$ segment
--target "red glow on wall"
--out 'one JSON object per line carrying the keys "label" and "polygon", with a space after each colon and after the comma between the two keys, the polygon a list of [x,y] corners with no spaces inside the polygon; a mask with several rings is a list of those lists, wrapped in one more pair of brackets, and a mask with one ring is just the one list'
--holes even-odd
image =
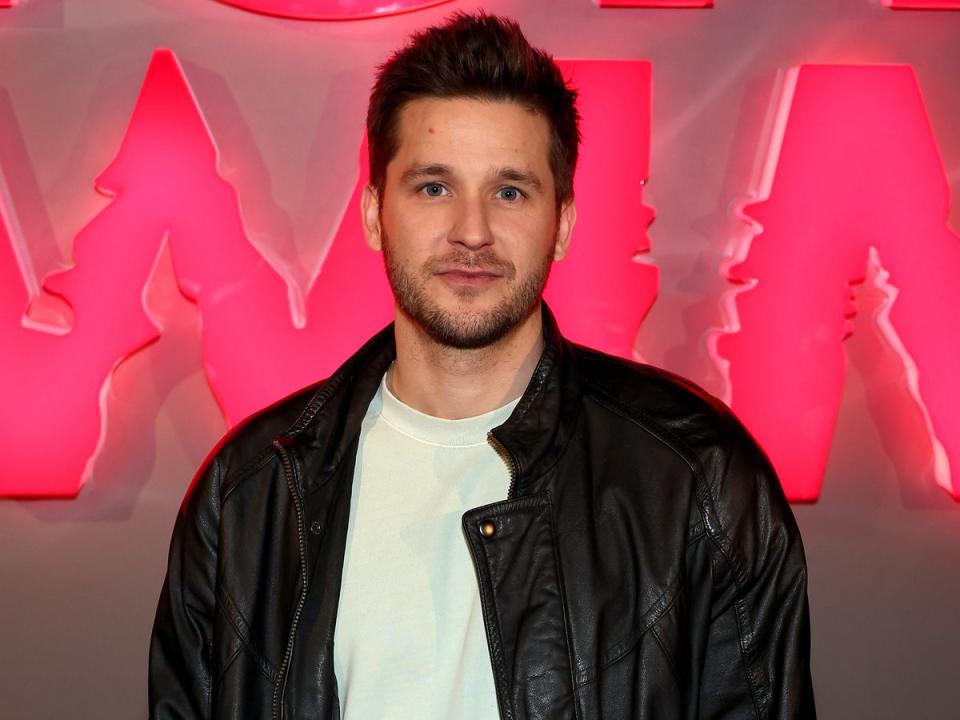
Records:
{"label": "red glow on wall", "polygon": [[[74,496],[88,475],[107,427],[100,406],[112,366],[159,334],[141,298],[164,242],[168,246],[179,288],[200,310],[204,372],[229,424],[326,375],[392,316],[392,299],[379,255],[368,249],[361,234],[359,196],[367,181],[364,145],[360,147],[354,192],[313,287],[302,290],[272,266],[247,238],[235,190],[219,175],[217,148],[173,53],[162,50],[155,52],[117,157],[97,181],[97,188],[113,200],[75,239],[73,268],[47,277],[43,289],[68,301],[76,318],[66,334],[35,326],[24,328],[24,311],[31,301],[27,268],[30,258],[6,210],[0,243],[0,346],[17,348],[16,356],[2,356],[1,390],[16,413],[4,413],[0,445],[6,459],[0,479],[0,496]],[[584,131],[597,141],[584,156],[575,191],[590,215],[576,225],[575,262],[598,269],[578,284],[576,276],[560,270],[549,287],[561,323],[574,329],[574,338],[597,343],[630,357],[639,322],[656,295],[656,270],[633,262],[633,255],[649,247],[644,231],[653,213],[640,203],[640,189],[649,164],[649,63],[619,62],[571,61],[563,66],[582,88]],[[612,123],[607,111],[614,99],[626,113]],[[609,314],[609,322],[597,323],[596,312]],[[51,436],[58,438],[57,453],[49,452]],[[612,167],[617,188],[609,192]]]}
{"label": "red glow on wall", "polygon": [[960,500],[960,381],[960,238],[947,227],[949,187],[913,70],[904,66],[804,66],[792,74],[784,96],[765,181],[760,190],[761,201],[743,208],[743,217],[757,232],[728,275],[746,288],[731,297],[732,334],[717,337],[718,363],[728,371],[732,406],[768,452],[791,500],[815,500],[818,496],[841,398],[845,360],[842,340],[851,333],[851,319],[856,312],[852,287],[863,281],[870,256],[883,268],[877,275],[889,300],[877,320],[883,333],[904,364],[909,390],[922,410],[934,450],[933,473],[938,483]]}
{"label": "red glow on wall", "polygon": [[0,0],[0,9],[12,7],[17,4],[18,0]]}
{"label": "red glow on wall", "polygon": [[309,20],[356,20],[388,16],[417,10],[449,2],[449,0],[219,0],[220,2],[254,12],[276,16]]}

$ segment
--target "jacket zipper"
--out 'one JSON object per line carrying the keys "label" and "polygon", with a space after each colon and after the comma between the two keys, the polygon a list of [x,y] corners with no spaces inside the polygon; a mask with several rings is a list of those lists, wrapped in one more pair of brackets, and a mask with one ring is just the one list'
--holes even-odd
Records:
{"label": "jacket zipper", "polygon": [[518,474],[517,464],[512,455],[494,435],[492,431],[488,431],[487,436],[488,441],[492,446],[507,466],[510,478],[508,489],[507,500],[514,499]]}
{"label": "jacket zipper", "polygon": [[[515,497],[518,474],[517,464],[513,456],[498,439],[494,436],[492,431],[488,431],[487,436],[488,441],[507,466],[509,472],[510,480],[508,489],[507,500],[511,500]],[[512,713],[508,713],[504,705],[507,695],[507,688],[499,688],[497,694],[498,709],[500,718],[512,717]],[[480,564],[472,543],[468,543],[477,576],[478,585],[482,585],[482,576],[480,572]],[[487,637],[487,646],[492,668],[496,666],[492,646],[493,639],[488,628]],[[483,593],[480,594],[481,604],[484,611],[484,623],[487,624],[487,605]],[[494,672],[494,681],[499,685],[499,680],[496,672]]]}
{"label": "jacket zipper", "polygon": [[285,653],[280,666],[275,683],[272,702],[272,714],[273,720],[280,720],[280,699],[285,681],[285,676],[292,654],[295,636],[299,620],[305,601],[308,585],[304,530],[304,518],[302,505],[299,495],[296,490],[292,466],[286,451],[279,440],[274,440],[273,445],[277,448],[283,464],[285,478],[293,500],[297,517],[297,527],[302,583],[302,588],[295,611]]}

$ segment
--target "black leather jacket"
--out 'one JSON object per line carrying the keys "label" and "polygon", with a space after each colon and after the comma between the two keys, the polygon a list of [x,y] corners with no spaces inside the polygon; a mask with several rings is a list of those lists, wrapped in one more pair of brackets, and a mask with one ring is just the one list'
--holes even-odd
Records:
{"label": "black leather jacket", "polygon": [[[545,349],[526,391],[508,421],[491,432],[491,440],[511,469],[512,482],[506,500],[464,512],[462,524],[475,566],[501,719],[813,718],[805,560],[797,526],[769,462],[726,407],[690,383],[660,370],[626,362],[565,342],[544,305]],[[150,647],[149,698],[150,718],[272,718],[321,720],[340,717],[332,646],[360,421],[396,351],[390,326],[365,345],[328,380],[291,396],[232,430],[201,467],[177,518]]]}

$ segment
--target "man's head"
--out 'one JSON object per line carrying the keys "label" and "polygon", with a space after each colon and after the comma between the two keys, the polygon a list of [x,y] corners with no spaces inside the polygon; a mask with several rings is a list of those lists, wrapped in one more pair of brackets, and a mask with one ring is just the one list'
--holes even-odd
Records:
{"label": "man's head", "polygon": [[367,122],[369,173],[372,184],[382,196],[387,168],[398,148],[397,123],[400,110],[411,100],[426,98],[469,98],[514,102],[544,116],[550,129],[550,166],[554,176],[558,209],[573,197],[573,179],[577,161],[580,136],[575,91],[567,86],[560,71],[549,54],[530,45],[514,21],[480,12],[474,15],[458,12],[445,23],[414,34],[407,44],[381,65],[368,105]]}
{"label": "man's head", "polygon": [[471,16],[460,13],[441,26],[422,31],[382,66],[367,111],[371,182],[362,196],[364,229],[370,246],[384,251],[386,268],[400,310],[435,340],[450,347],[477,348],[496,342],[536,311],[552,261],[564,256],[575,217],[572,186],[579,136],[574,90],[569,89],[549,55],[530,46],[514,22],[481,14]]}

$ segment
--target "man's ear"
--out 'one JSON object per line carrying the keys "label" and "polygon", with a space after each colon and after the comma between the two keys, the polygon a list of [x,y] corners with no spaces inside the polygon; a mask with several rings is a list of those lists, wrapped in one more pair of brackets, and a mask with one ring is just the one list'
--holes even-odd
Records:
{"label": "man's ear", "polygon": [[576,219],[576,206],[574,200],[571,198],[562,205],[558,220],[554,252],[554,260],[558,261],[563,259],[567,252],[573,229]]}
{"label": "man's ear", "polygon": [[382,250],[382,233],[380,219],[380,209],[377,191],[369,182],[362,191],[361,204],[361,220],[366,241],[369,247],[378,252]]}

